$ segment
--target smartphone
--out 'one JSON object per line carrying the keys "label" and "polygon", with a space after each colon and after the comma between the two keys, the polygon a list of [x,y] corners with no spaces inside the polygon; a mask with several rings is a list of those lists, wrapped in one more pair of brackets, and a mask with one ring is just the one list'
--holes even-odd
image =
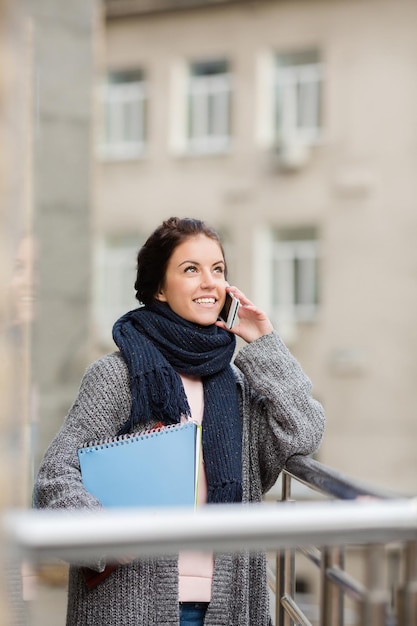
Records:
{"label": "smartphone", "polygon": [[228,292],[226,292],[226,298],[225,303],[220,313],[220,317],[225,323],[228,329],[232,328],[236,322],[237,319],[240,302],[237,298]]}

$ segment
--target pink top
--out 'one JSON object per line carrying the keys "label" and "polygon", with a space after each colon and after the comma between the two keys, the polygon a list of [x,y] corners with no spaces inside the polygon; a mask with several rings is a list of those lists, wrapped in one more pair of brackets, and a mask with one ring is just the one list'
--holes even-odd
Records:
{"label": "pink top", "polygon": [[[179,601],[186,602],[209,602],[211,598],[211,588],[214,566],[212,553],[202,552],[190,552],[188,551],[179,553],[178,567],[179,565]],[[191,411],[193,421],[201,424],[203,416],[204,405],[203,386],[201,379],[183,375],[181,377]],[[207,483],[203,459],[201,454],[201,459],[198,494],[198,505],[207,503]]]}

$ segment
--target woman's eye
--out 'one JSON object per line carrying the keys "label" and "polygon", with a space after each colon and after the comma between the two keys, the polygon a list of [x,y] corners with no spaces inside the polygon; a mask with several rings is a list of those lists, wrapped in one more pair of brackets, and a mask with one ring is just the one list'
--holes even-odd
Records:
{"label": "woman's eye", "polygon": [[219,266],[214,269],[214,271],[217,273],[224,274],[225,270],[226,269],[222,266]]}
{"label": "woman's eye", "polygon": [[190,265],[191,266],[187,266],[184,271],[189,273],[196,272],[197,270],[196,266]]}

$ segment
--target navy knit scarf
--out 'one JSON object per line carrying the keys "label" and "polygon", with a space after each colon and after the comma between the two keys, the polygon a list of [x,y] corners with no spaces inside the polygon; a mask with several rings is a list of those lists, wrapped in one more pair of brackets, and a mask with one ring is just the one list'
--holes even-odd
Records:
{"label": "navy knit scarf", "polygon": [[242,497],[242,426],[238,403],[236,382],[230,365],[235,347],[235,336],[215,325],[201,326],[187,321],[173,312],[167,304],[156,301],[150,305],[130,311],[119,319],[113,327],[113,338],[127,364],[130,376],[132,399],[131,415],[124,431],[133,430],[135,425],[148,424],[153,418],[166,424],[179,423],[182,415],[190,416],[190,409],[179,373],[201,377],[204,389],[203,452],[208,485],[208,502],[240,502]]}

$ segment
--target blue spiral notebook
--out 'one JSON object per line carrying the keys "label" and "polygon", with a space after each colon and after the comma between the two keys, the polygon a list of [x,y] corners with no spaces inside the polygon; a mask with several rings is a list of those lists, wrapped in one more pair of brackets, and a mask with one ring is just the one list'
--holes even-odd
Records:
{"label": "blue spiral notebook", "polygon": [[183,424],[163,427],[140,434],[128,435],[86,444],[78,450],[78,454],[84,486],[92,494],[106,507],[148,507],[171,506],[195,506],[197,500],[198,480],[201,450],[201,426],[191,421]]}

